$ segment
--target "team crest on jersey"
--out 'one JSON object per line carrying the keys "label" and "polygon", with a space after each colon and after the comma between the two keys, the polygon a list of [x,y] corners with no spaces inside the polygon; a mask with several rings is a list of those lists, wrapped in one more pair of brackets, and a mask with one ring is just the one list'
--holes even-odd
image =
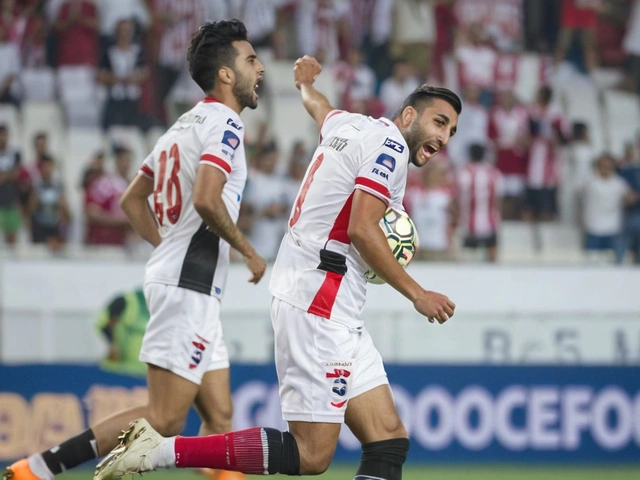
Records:
{"label": "team crest on jersey", "polygon": [[385,143],[384,141],[384,146],[388,147],[399,153],[403,153],[405,146],[400,143],[390,138],[386,138]]}
{"label": "team crest on jersey", "polygon": [[391,156],[386,154],[382,154],[376,159],[375,163],[381,165],[386,168],[392,173],[395,169],[396,162],[395,159]]}
{"label": "team crest on jersey", "polygon": [[227,125],[231,126],[236,129],[238,130],[242,130],[243,127],[238,124],[231,118],[229,118],[226,123],[227,123]]}
{"label": "team crest on jersey", "polygon": [[240,140],[238,136],[231,131],[228,130],[224,132],[223,136],[222,143],[229,146],[230,147],[234,150],[237,150],[236,149],[240,143]]}

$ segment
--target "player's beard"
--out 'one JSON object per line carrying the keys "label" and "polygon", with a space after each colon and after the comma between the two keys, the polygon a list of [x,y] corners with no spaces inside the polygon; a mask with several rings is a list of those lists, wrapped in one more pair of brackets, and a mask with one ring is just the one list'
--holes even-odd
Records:
{"label": "player's beard", "polygon": [[417,157],[418,153],[421,149],[423,144],[428,140],[428,136],[419,123],[417,117],[405,132],[404,137],[409,149],[410,155],[410,162],[418,167],[421,166]]}
{"label": "player's beard", "polygon": [[241,110],[247,107],[251,109],[257,108],[257,98],[255,98],[254,93],[255,82],[252,82],[250,78],[242,74],[238,71],[235,71],[236,81],[233,87],[232,91],[239,105]]}

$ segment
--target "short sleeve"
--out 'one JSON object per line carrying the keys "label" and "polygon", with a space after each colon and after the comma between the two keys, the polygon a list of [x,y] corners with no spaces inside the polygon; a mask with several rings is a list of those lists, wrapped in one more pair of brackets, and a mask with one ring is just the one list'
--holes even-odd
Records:
{"label": "short sleeve", "polygon": [[364,150],[363,161],[359,167],[355,183],[355,187],[379,198],[388,205],[398,206],[402,204],[406,183],[408,163],[408,148],[401,136],[389,136],[373,144],[363,143]]}
{"label": "short sleeve", "polygon": [[153,153],[150,153],[143,162],[140,168],[139,173],[151,179],[154,179],[154,160]]}
{"label": "short sleeve", "polygon": [[331,110],[326,116],[320,128],[320,139],[319,143],[322,143],[322,139],[330,136],[330,132],[337,126],[341,124],[344,120],[344,119],[348,114],[348,112],[341,110]]}
{"label": "short sleeve", "polygon": [[228,177],[231,173],[235,154],[243,141],[244,129],[241,120],[237,117],[229,117],[224,124],[218,124],[212,127],[203,143],[203,147],[201,156],[200,163],[218,168]]}

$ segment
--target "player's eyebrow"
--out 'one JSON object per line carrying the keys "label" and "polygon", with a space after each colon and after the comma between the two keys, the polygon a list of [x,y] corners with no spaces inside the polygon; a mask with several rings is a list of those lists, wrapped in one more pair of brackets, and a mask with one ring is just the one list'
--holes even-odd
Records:
{"label": "player's eyebrow", "polygon": [[257,59],[257,55],[255,54],[251,54],[247,56],[246,59],[248,61],[255,59]]}

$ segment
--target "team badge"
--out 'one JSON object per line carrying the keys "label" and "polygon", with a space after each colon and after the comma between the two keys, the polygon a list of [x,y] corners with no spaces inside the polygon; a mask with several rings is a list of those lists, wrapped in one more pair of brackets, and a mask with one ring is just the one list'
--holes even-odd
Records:
{"label": "team badge", "polygon": [[375,163],[381,165],[387,169],[392,173],[395,169],[396,162],[395,159],[391,156],[386,154],[382,154],[376,159]]}
{"label": "team badge", "polygon": [[222,143],[230,147],[234,150],[236,150],[236,149],[240,143],[240,140],[238,136],[231,131],[228,130],[224,132],[223,136]]}

